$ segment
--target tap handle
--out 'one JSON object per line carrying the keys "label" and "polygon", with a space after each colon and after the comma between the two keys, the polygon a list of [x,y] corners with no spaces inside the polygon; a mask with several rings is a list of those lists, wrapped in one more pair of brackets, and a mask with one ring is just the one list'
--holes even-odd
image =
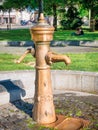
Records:
{"label": "tap handle", "polygon": [[20,64],[18,63],[22,63],[20,62],[25,58],[28,53],[30,53],[34,56],[35,56],[35,52],[34,48],[28,48],[24,53],[19,59],[14,62]]}

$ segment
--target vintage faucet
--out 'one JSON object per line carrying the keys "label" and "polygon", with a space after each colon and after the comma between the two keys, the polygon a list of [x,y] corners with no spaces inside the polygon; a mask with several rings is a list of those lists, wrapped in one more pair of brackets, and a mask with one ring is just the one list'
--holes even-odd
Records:
{"label": "vintage faucet", "polygon": [[[32,115],[33,119],[39,124],[45,124],[43,125],[50,124],[56,124],[55,121],[56,123],[59,119],[57,115],[55,113],[55,109],[53,101],[52,87],[51,78],[50,65],[54,62],[63,62],[67,65],[71,63],[71,61],[69,57],[65,55],[57,54],[51,51],[50,48],[50,41],[53,39],[54,27],[50,26],[45,20],[43,13],[43,11],[42,0],[38,0],[39,2],[39,8],[40,10],[38,23],[34,26],[32,27],[30,31],[32,40],[34,41],[35,47],[33,48],[27,49],[25,53],[20,58],[17,62],[18,63],[20,63],[28,53],[31,53],[36,59],[36,64],[35,69],[36,67],[35,84],[35,90],[34,101],[34,105]],[[82,123],[80,123],[80,119],[79,121],[77,118],[76,125],[76,129],[74,130],[77,130],[78,126],[79,128],[84,124]],[[69,122],[68,128],[70,127],[70,121],[67,121],[68,124]],[[64,127],[64,123],[61,124],[63,128],[66,127],[66,125]],[[80,125],[77,125],[77,121],[78,122],[79,122],[78,124]],[[59,126],[55,127],[58,128],[59,128]],[[71,130],[73,130],[73,126],[72,128]],[[65,118],[64,116],[63,121]],[[69,129],[65,129],[68,130],[69,130]],[[73,120],[72,118],[71,120]],[[66,119],[65,122],[66,123]],[[74,125],[74,122],[73,123]]]}
{"label": "vintage faucet", "polygon": [[36,71],[35,88],[34,104],[33,113],[33,118],[37,123],[42,124],[48,124],[52,123],[56,121],[55,109],[54,107],[52,89],[51,82],[50,65],[54,62],[62,62],[62,61],[67,65],[71,63],[71,61],[69,57],[64,55],[54,53],[50,51],[50,42],[53,38],[54,27],[52,27],[46,22],[44,17],[43,12],[42,0],[39,0],[39,14],[38,23],[34,26],[32,27],[30,31],[32,40],[34,41],[35,47],[33,48],[28,48],[25,52],[19,59],[16,63],[20,63],[25,57],[28,53],[31,53],[36,59]]}
{"label": "vintage faucet", "polygon": [[[69,56],[58,54],[51,51],[49,51],[45,57],[47,64],[50,65],[53,63],[58,62],[63,62],[67,65],[71,63],[71,61],[69,57]],[[36,58],[35,55],[35,49],[33,48],[27,48],[27,49],[24,53],[19,59],[15,61],[17,63],[21,63],[24,58],[25,58],[27,54],[32,53],[30,54]]]}
{"label": "vintage faucet", "polygon": [[51,51],[50,50],[50,41],[51,41],[53,36],[54,28],[47,24],[47,22],[45,21],[43,13],[41,13],[39,19],[39,23],[38,21],[37,25],[33,26],[30,31],[33,42],[34,40],[35,46],[34,48],[28,48],[22,56],[16,62],[16,63],[20,63],[25,57],[28,53],[31,53],[36,59],[36,72],[35,89],[35,94],[34,98],[35,100],[33,112],[33,116],[34,120],[41,124],[51,123],[55,121],[56,121],[56,117],[55,112],[53,101],[53,97],[51,83],[50,65],[55,62],[63,62],[67,65],[71,63],[71,61],[69,57],[65,55],[58,54]]}

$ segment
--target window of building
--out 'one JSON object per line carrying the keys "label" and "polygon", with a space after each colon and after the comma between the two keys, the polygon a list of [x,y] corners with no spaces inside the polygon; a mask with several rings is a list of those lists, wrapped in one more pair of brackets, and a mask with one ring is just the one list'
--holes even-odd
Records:
{"label": "window of building", "polygon": [[6,16],[4,19],[4,23],[8,23],[8,18]]}

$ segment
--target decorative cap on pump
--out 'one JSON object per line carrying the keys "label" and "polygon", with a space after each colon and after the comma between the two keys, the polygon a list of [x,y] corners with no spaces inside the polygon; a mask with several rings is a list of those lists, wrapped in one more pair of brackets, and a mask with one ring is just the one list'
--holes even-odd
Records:
{"label": "decorative cap on pump", "polygon": [[49,42],[53,40],[54,27],[50,26],[46,21],[44,17],[43,10],[43,0],[38,0],[39,4],[39,10],[38,19],[38,23],[34,26],[32,27],[30,31],[32,40],[36,43],[35,44],[38,42],[45,42],[45,41]]}

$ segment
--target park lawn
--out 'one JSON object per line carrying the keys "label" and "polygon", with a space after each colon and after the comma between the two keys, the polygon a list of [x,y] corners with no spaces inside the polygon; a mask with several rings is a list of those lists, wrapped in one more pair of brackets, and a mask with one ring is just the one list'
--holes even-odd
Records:
{"label": "park lawn", "polygon": [[[72,63],[68,66],[66,66],[63,62],[53,63],[51,67],[51,69],[56,70],[68,70],[83,71],[98,72],[98,53],[93,53],[89,52],[91,53],[82,53],[76,54],[78,53],[71,54],[71,53],[67,55],[71,58]],[[30,55],[29,55],[26,57],[25,58],[22,63],[18,64],[17,65],[14,61],[18,59],[20,57],[19,55],[5,54],[0,54],[0,71],[6,71],[21,70],[32,70],[36,69],[29,64],[31,62],[35,63],[33,62],[35,62],[35,58],[31,58],[33,57]]]}
{"label": "park lawn", "polygon": [[[15,30],[0,30],[0,41],[29,41],[31,40],[30,31],[29,29],[17,29]],[[98,31],[92,32],[90,32],[86,30],[84,30],[85,35],[83,36],[71,36],[71,33],[75,31],[71,30],[62,30],[58,29],[60,30],[54,32],[54,38],[52,39],[57,40],[98,40]]]}
{"label": "park lawn", "polygon": [[0,71],[6,71],[21,70],[30,70],[35,68],[32,67],[27,65],[26,63],[30,62],[28,61],[33,61],[33,63],[35,59],[33,57],[33,60],[31,55],[27,55],[27,56],[23,61],[22,63],[18,64],[15,63],[15,61],[19,59],[20,56],[18,55],[16,55],[4,53],[5,54],[0,54]]}
{"label": "park lawn", "polygon": [[0,30],[0,41],[30,41],[31,40],[30,31],[29,29],[17,29],[15,30]]}
{"label": "park lawn", "polygon": [[71,30],[66,30],[60,31],[61,30],[57,31],[54,33],[54,40],[90,40],[95,41],[93,40],[98,40],[98,31],[93,32],[85,31],[84,30],[84,35],[82,36],[71,36],[71,33],[75,31]]}

